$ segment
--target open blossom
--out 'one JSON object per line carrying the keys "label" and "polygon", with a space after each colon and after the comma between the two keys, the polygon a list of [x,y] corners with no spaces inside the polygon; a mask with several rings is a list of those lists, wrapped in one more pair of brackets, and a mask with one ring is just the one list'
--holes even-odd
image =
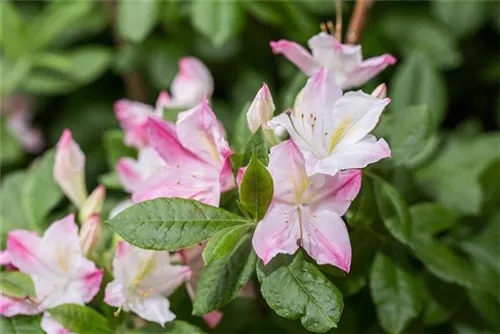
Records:
{"label": "open blossom", "polygon": [[148,119],[148,128],[151,144],[166,163],[167,167],[163,171],[156,173],[143,184],[133,195],[133,201],[137,202],[160,197],[178,197],[190,199],[195,199],[207,204],[218,206],[220,198],[220,193],[231,189],[234,185],[229,159],[232,153],[226,140],[224,130],[205,99],[201,104],[192,109],[179,114],[175,129],[166,122],[153,118]]}
{"label": "open blossom", "polygon": [[8,316],[19,314],[34,314],[59,305],[71,303],[76,304],[82,304],[90,302],[97,293],[103,276],[103,271],[96,268],[94,264],[83,256],[78,235],[78,228],[74,221],[74,216],[71,214],[66,217],[53,223],[45,232],[41,238],[32,232],[24,230],[15,230],[8,233],[7,240],[7,246],[8,260],[21,272],[30,276],[33,282],[36,296],[29,300],[22,300],[2,297],[0,310],[1,314]]}
{"label": "open blossom", "polygon": [[267,85],[264,83],[252,102],[246,115],[250,131],[254,133],[262,126],[267,128],[267,122],[272,118],[275,108],[274,102],[271,94]]}
{"label": "open blossom", "polygon": [[270,43],[273,51],[276,55],[280,53],[286,57],[308,76],[312,76],[316,73],[323,67],[331,70],[334,74],[336,82],[343,90],[360,86],[384,70],[387,66],[395,63],[396,59],[388,53],[381,56],[370,58],[363,61],[361,46],[357,45],[342,44],[331,35],[325,32],[321,32],[310,39],[308,43],[311,50],[312,54],[300,45],[294,42],[283,40]]}
{"label": "open blossom", "polygon": [[388,145],[384,139],[377,140],[373,135],[369,134],[375,127],[384,108],[391,100],[387,98],[379,99],[359,91],[343,93],[337,85],[331,72],[324,68],[308,80],[293,112],[287,111],[272,119],[269,123],[270,127],[281,126],[285,127],[293,140],[303,153],[306,163],[305,167],[307,175],[320,174],[328,174],[333,176],[341,170],[361,168],[391,155]]}
{"label": "open blossom", "polygon": [[112,306],[118,307],[126,311],[132,311],[144,319],[164,325],[168,321],[175,319],[175,315],[169,309],[169,302],[166,297],[190,277],[191,271],[189,267],[180,265],[171,265],[168,251],[154,251],[141,249],[130,245],[124,241],[120,241],[117,246],[115,257],[113,261],[113,272],[114,280],[107,285],[105,293],[105,302]]}
{"label": "open blossom", "polygon": [[350,268],[351,256],[351,248],[347,229],[341,217],[347,210],[351,202],[359,192],[361,180],[361,172],[357,170],[342,171],[335,176],[323,175],[317,175],[309,178],[305,172],[303,155],[291,139],[271,148],[269,167],[274,183],[274,195],[270,206],[264,218],[258,223],[252,242],[257,255],[267,264],[277,253],[294,254],[300,246],[319,264],[330,264],[338,267],[347,272]]}
{"label": "open blossom", "polygon": [[155,108],[145,104],[125,99],[121,99],[115,103],[115,115],[119,122],[125,133],[125,144],[139,148],[143,148],[149,145],[149,140],[147,132],[147,121],[150,116],[162,117],[163,109],[168,108],[183,108],[188,109],[193,107],[201,102],[205,96],[210,97],[213,92],[213,79],[207,67],[199,60],[193,57],[184,57],[179,62],[179,71],[172,83],[171,88],[171,97],[166,91],[161,92],[157,100]]}
{"label": "open blossom", "polygon": [[84,173],[85,163],[85,157],[78,144],[73,139],[71,131],[67,129],[65,129],[57,144],[53,174],[54,179],[64,193],[73,203],[76,207],[80,208],[84,203],[87,197],[87,193],[85,185],[85,177]]}

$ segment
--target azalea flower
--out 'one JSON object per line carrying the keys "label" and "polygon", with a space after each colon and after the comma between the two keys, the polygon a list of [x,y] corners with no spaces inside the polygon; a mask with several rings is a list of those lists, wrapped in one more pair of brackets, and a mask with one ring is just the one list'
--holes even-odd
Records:
{"label": "azalea flower", "polygon": [[29,275],[33,282],[36,296],[32,298],[18,299],[2,296],[0,313],[6,316],[13,316],[17,314],[35,314],[56,306],[69,303],[78,304],[84,304],[90,302],[99,290],[103,272],[95,267],[94,263],[83,256],[78,235],[78,228],[75,223],[73,213],[64,218],[51,224],[41,238],[33,232],[22,230],[15,230],[8,233],[7,242],[8,261],[21,272]]}
{"label": "azalea flower", "polygon": [[81,208],[87,197],[87,193],[85,185],[85,156],[81,150],[79,145],[74,141],[70,130],[65,129],[57,144],[53,174],[54,179],[64,193],[73,203],[77,208]]}
{"label": "azalea flower", "polygon": [[359,192],[361,180],[361,172],[357,170],[342,171],[335,176],[319,175],[308,177],[305,170],[305,163],[304,158],[292,139],[271,148],[269,167],[274,183],[274,195],[270,206],[265,216],[258,224],[253,237],[253,246],[257,254],[266,265],[277,253],[294,254],[300,246],[319,264],[330,264],[338,267],[347,272],[350,268],[351,256],[351,248],[347,228],[341,217],[347,210],[351,202]]}
{"label": "azalea flower", "polygon": [[130,245],[124,241],[120,241],[117,246],[115,257],[113,261],[113,272],[114,280],[107,285],[105,292],[105,302],[110,305],[128,311],[132,311],[144,319],[162,325],[176,318],[169,308],[169,301],[165,296],[169,295],[179,286],[190,277],[191,271],[189,267],[180,265],[171,265],[169,252],[164,251],[154,251],[141,249]]}
{"label": "azalea flower", "polygon": [[298,67],[302,71],[309,76],[316,74],[323,66],[333,72],[335,77],[336,83],[344,90],[362,85],[382,71],[389,65],[393,64],[397,61],[392,55],[388,54],[363,60],[361,46],[357,45],[342,44],[331,35],[325,32],[321,32],[310,39],[308,43],[311,50],[312,54],[300,45],[294,42],[283,40],[270,43],[272,49],[275,54],[282,54]]}
{"label": "azalea flower", "polygon": [[383,158],[390,157],[391,153],[388,145],[384,139],[377,139],[369,133],[375,127],[384,108],[391,100],[387,98],[379,99],[359,91],[343,93],[337,85],[331,72],[323,68],[316,74],[308,80],[297,102],[295,109],[281,114],[270,121],[268,125],[272,127],[281,126],[285,127],[293,140],[303,154],[306,162],[305,168],[308,176],[318,173],[322,174],[335,175],[341,170],[362,168]]}
{"label": "azalea flower", "polygon": [[139,148],[143,148],[149,145],[149,141],[147,133],[147,119],[151,116],[155,116],[161,119],[164,108],[173,108],[188,109],[193,107],[200,103],[205,96],[210,97],[213,92],[213,79],[207,67],[199,60],[193,57],[184,57],[179,62],[179,72],[172,81],[171,90],[172,97],[165,91],[161,92],[157,100],[155,108],[145,104],[125,99],[120,100],[115,103],[115,114],[125,132],[125,144]]}
{"label": "azalea flower", "polygon": [[163,159],[167,165],[165,169],[156,173],[143,184],[133,194],[132,198],[135,203],[150,199],[161,197],[178,197],[190,199],[195,199],[207,204],[218,206],[220,198],[220,193],[228,190],[234,187],[229,158],[232,153],[226,140],[224,130],[205,99],[201,104],[192,109],[179,114],[175,129],[170,124],[152,117],[148,118],[148,131],[151,143],[154,148]]}
{"label": "azalea flower", "polygon": [[264,83],[252,102],[246,115],[249,128],[252,133],[255,133],[261,126],[267,128],[267,122],[272,118],[275,108],[274,102],[268,86]]}

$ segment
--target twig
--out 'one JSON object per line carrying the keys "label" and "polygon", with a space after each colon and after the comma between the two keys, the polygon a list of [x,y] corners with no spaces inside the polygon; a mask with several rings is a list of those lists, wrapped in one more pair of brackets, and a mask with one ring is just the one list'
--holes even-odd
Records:
{"label": "twig", "polygon": [[[139,73],[135,71],[130,72],[122,74],[122,79],[125,85],[128,97],[134,100],[143,102],[147,102],[147,96],[140,77]],[[104,2],[108,11],[111,28],[115,45],[115,49],[119,50],[123,48],[127,43],[119,35],[116,28],[116,8],[117,4],[116,0],[109,0]]]}
{"label": "twig", "polygon": [[361,39],[362,33],[369,10],[372,5],[373,0],[357,0],[350,22],[347,34],[346,43],[351,44],[358,44]]}

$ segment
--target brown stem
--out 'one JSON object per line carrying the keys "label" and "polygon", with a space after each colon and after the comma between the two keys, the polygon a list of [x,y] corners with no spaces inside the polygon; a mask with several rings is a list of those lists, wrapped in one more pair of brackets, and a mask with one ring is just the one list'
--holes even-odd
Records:
{"label": "brown stem", "polygon": [[348,30],[346,39],[346,43],[351,44],[359,44],[362,34],[363,30],[368,14],[368,12],[373,3],[373,0],[357,0],[351,18]]}
{"label": "brown stem", "polygon": [[338,42],[342,42],[342,7],[341,0],[336,0],[336,21],[335,34],[335,38]]}
{"label": "brown stem", "polygon": [[[132,71],[122,74],[122,79],[125,85],[128,97],[134,100],[143,102],[147,102],[147,95],[143,85],[142,84],[141,77],[137,71]],[[117,4],[116,0],[108,0],[103,2],[106,5],[109,17],[112,32],[116,51],[121,49],[128,43],[121,38],[116,28],[116,12]]]}

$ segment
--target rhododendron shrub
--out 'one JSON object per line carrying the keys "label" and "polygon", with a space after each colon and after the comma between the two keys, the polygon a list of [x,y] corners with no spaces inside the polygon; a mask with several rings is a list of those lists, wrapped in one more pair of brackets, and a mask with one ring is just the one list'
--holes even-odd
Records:
{"label": "rhododendron shrub", "polygon": [[[476,82],[467,67],[468,83],[458,99],[460,61],[471,62],[455,50],[462,35],[464,46],[483,55],[483,48],[468,47],[475,30],[462,21],[476,22],[491,11],[476,2],[439,1],[410,5],[431,11],[422,19],[418,11],[404,16],[389,3],[325,1],[318,2],[220,1],[112,1],[104,2],[50,2],[38,6],[2,1],[2,63],[6,69],[1,95],[6,134],[2,134],[2,148],[13,140],[30,155],[48,147],[38,156],[20,154],[30,166],[7,165],[1,180],[0,232],[0,332],[65,334],[70,333],[392,333],[419,332],[495,333],[499,331],[499,205],[500,135],[488,122],[488,134],[480,131],[483,112],[454,130],[447,103],[441,69],[453,74],[448,94],[457,98],[450,106],[473,100]],[[67,117],[59,114],[57,101],[73,95]],[[92,41],[99,44],[80,50],[82,37],[101,31]],[[54,108],[50,121],[38,116],[37,108]],[[102,82],[91,78],[108,66],[113,66]],[[487,93],[480,93],[481,105],[491,103]],[[114,50],[103,47],[113,40]],[[370,5],[375,12],[367,21]]]}

